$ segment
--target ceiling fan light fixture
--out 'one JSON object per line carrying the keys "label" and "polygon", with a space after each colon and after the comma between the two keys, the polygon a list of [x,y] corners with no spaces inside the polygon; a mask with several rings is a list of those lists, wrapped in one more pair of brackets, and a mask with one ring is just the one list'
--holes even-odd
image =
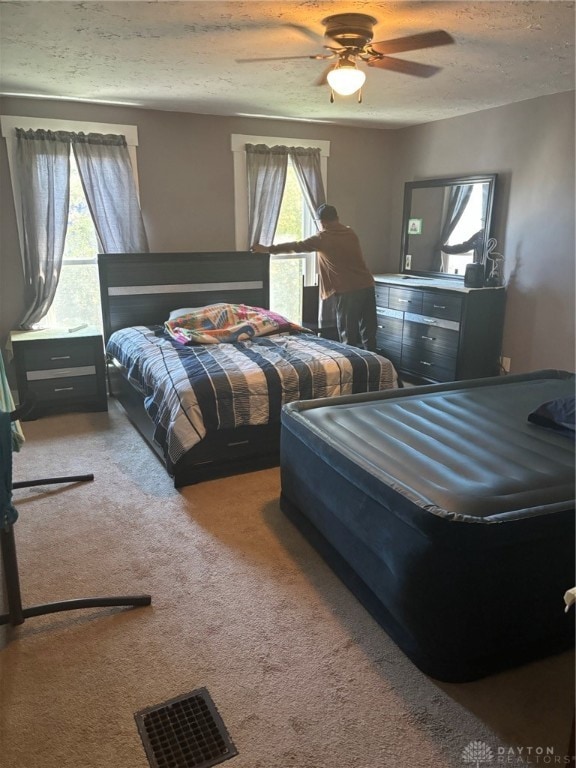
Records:
{"label": "ceiling fan light fixture", "polygon": [[355,63],[348,60],[343,60],[336,65],[327,75],[327,81],[333,91],[340,95],[345,96],[351,95],[359,91],[365,82],[366,76],[364,72],[358,69]]}

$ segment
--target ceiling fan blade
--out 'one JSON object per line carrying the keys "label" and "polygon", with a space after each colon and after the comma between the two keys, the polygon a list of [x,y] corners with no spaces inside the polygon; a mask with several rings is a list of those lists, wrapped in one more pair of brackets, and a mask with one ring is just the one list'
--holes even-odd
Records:
{"label": "ceiling fan blade", "polygon": [[404,74],[425,78],[430,77],[442,69],[436,66],[428,65],[401,59],[384,57],[382,58],[375,58],[371,59],[366,62],[368,66],[398,72]]}
{"label": "ceiling fan blade", "polygon": [[291,23],[287,23],[283,25],[304,35],[310,39],[314,43],[318,45],[324,45],[325,39],[323,35],[321,35],[306,27],[298,24]]}
{"label": "ceiling fan blade", "polygon": [[317,86],[322,86],[327,84],[327,76],[330,71],[334,68],[335,64],[329,64],[324,70],[320,76],[315,80],[314,85]]}
{"label": "ceiling fan blade", "polygon": [[333,54],[319,54],[315,55],[287,56],[276,57],[254,58],[249,58],[235,59],[236,64],[237,63],[264,62],[265,61],[300,60],[306,59],[319,60],[331,58],[335,55]]}
{"label": "ceiling fan blade", "polygon": [[392,54],[451,44],[455,42],[451,35],[441,29],[436,31],[418,34],[392,40],[375,42],[370,43],[369,48],[381,54]]}

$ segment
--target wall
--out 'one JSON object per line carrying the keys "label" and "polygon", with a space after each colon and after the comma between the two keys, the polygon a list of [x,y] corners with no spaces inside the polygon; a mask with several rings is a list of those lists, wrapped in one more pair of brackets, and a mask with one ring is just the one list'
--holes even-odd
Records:
{"label": "wall", "polygon": [[422,230],[417,236],[409,236],[407,246],[412,258],[411,269],[416,270],[431,271],[439,268],[435,262],[436,258],[441,258],[438,248],[438,239],[442,229],[442,222],[445,200],[445,187],[438,186],[437,188],[430,187],[425,190],[416,189],[412,190],[410,209],[412,217],[421,219],[423,225]]}
{"label": "wall", "polygon": [[[549,96],[403,130],[389,131],[340,127],[323,124],[219,117],[102,106],[8,98],[0,99],[0,114],[24,115],[137,124],[139,131],[138,157],[142,208],[152,250],[234,250],[233,164],[229,138],[232,133],[272,135],[331,140],[331,154],[328,165],[329,200],[339,209],[343,220],[359,231],[368,263],[375,273],[398,271],[404,181],[426,178],[488,172],[499,173],[493,232],[505,257],[508,299],[502,353],[511,358],[513,373],[550,367],[574,370],[574,164],[574,92]],[[0,143],[0,345],[22,315],[22,272],[4,141]]]}
{"label": "wall", "polygon": [[[230,137],[232,133],[330,140],[331,153],[328,163],[328,190],[330,202],[338,208],[343,222],[351,225],[360,232],[367,262],[378,272],[382,262],[382,244],[389,240],[388,218],[382,214],[388,207],[384,181],[388,174],[389,157],[386,134],[378,130],[339,127],[322,124],[221,117],[60,102],[5,98],[0,100],[0,114],[106,122],[137,125],[139,136],[138,161],[141,205],[151,251],[235,250],[233,163]],[[17,325],[22,315],[23,281],[12,194],[9,181],[5,142],[0,140],[0,344],[4,343],[8,331]]]}
{"label": "wall", "polygon": [[390,242],[386,271],[397,271],[400,250],[403,188],[406,181],[481,173],[499,173],[494,209],[493,235],[498,239],[498,250],[505,255],[505,277],[507,285],[507,305],[502,354],[512,359],[511,372],[521,372],[545,368],[575,369],[575,214],[575,157],[574,92],[565,92],[394,132],[391,175]]}

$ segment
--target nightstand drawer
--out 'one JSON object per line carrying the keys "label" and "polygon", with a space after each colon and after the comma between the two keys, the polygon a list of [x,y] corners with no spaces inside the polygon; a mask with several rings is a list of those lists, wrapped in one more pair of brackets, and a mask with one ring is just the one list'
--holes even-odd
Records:
{"label": "nightstand drawer", "polygon": [[96,367],[92,365],[65,368],[28,370],[26,373],[27,382],[70,377],[96,376]]}
{"label": "nightstand drawer", "polygon": [[96,397],[98,394],[98,381],[96,375],[82,375],[78,376],[56,377],[45,379],[28,381],[28,390],[38,397],[41,401],[69,401],[91,397]]}
{"label": "nightstand drawer", "polygon": [[93,345],[82,341],[68,340],[64,341],[59,341],[37,346],[35,344],[22,350],[22,355],[26,371],[57,369],[93,365],[95,353]]}

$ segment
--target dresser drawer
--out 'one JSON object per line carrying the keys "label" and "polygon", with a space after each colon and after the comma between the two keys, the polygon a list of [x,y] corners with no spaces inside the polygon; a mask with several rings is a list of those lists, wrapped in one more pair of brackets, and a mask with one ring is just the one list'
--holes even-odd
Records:
{"label": "dresser drawer", "polygon": [[429,355],[440,354],[450,357],[456,357],[458,349],[459,339],[459,331],[432,324],[428,324],[406,321],[404,325],[402,338],[404,346],[415,347]]}
{"label": "dresser drawer", "polygon": [[400,362],[402,349],[402,345],[394,338],[387,333],[377,331],[376,340],[377,349],[381,355],[391,360],[395,365]]}
{"label": "dresser drawer", "polygon": [[403,313],[395,310],[384,310],[379,307],[377,309],[377,329],[376,336],[377,348],[381,350],[385,356],[395,362],[399,361],[401,356],[403,317]]}
{"label": "dresser drawer", "polygon": [[23,344],[22,355],[23,364],[27,371],[36,370],[45,370],[66,368],[90,365],[94,365],[95,353],[95,345],[85,341],[59,340],[40,345],[32,344]]}
{"label": "dresser drawer", "polygon": [[377,307],[377,329],[381,331],[385,331],[395,335],[398,333],[401,339],[402,329],[404,319],[404,314],[399,311]]}
{"label": "dresser drawer", "polygon": [[422,313],[422,299],[423,295],[422,291],[418,290],[390,287],[388,306],[393,309],[409,312]]}
{"label": "dresser drawer", "polygon": [[389,296],[390,290],[389,286],[387,286],[376,284],[375,289],[376,303],[378,307],[388,307],[389,303]]}
{"label": "dresser drawer", "polygon": [[429,316],[451,320],[458,322],[460,321],[463,303],[463,299],[460,295],[423,291],[422,314]]}
{"label": "dresser drawer", "polygon": [[437,381],[451,381],[455,380],[456,372],[456,358],[452,356],[445,356],[436,352],[432,353],[424,349],[418,348],[407,345],[402,348],[401,368],[417,375]]}

